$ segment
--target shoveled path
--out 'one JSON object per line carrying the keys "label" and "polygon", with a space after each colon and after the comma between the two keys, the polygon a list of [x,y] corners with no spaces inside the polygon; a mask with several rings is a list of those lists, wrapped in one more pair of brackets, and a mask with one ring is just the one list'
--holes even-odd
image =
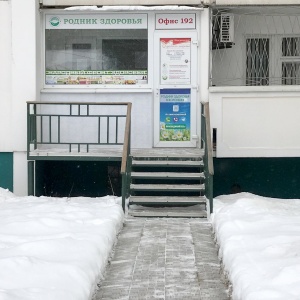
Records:
{"label": "shoveled path", "polygon": [[220,266],[215,245],[212,237],[211,226],[205,219],[155,218],[128,218],[120,234],[113,258],[106,271],[105,280],[100,283],[100,287],[93,300],[101,300],[126,299],[135,300],[151,299],[210,300],[225,300],[229,299],[226,292],[226,287],[222,281],[220,273]]}

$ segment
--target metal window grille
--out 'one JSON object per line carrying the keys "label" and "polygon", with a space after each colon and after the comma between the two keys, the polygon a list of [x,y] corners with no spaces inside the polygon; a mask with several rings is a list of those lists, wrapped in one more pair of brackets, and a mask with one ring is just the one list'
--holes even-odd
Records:
{"label": "metal window grille", "polygon": [[283,59],[282,66],[282,85],[299,85],[300,83],[300,37],[285,37],[283,38],[282,39],[282,61]]}
{"label": "metal window grille", "polygon": [[246,52],[247,56],[246,65],[246,86],[268,85],[269,83],[269,38],[252,38],[246,40]]}
{"label": "metal window grille", "polygon": [[249,7],[241,6],[233,7],[216,7],[212,10],[211,17],[212,24],[210,86],[237,86],[280,85],[300,85],[300,6],[255,6]]}

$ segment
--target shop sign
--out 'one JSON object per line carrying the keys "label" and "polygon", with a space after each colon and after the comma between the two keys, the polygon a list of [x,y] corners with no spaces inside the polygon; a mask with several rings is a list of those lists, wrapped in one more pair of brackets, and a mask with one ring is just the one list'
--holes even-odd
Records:
{"label": "shop sign", "polygon": [[95,84],[99,85],[114,84],[130,85],[141,84],[147,84],[147,71],[124,71],[119,71],[46,71],[46,85],[91,85]]}
{"label": "shop sign", "polygon": [[160,65],[160,82],[162,85],[177,84],[190,84],[191,80],[191,38],[161,38],[160,41],[161,58]]}
{"label": "shop sign", "polygon": [[45,14],[46,29],[147,29],[147,14],[88,14],[77,15],[71,14],[67,15],[59,14],[55,15],[51,15]]}
{"label": "shop sign", "polygon": [[161,89],[160,92],[160,141],[164,141],[183,142],[190,141],[190,115],[191,93],[191,89]]}
{"label": "shop sign", "polygon": [[156,29],[163,29],[167,30],[172,29],[195,29],[196,27],[196,15],[194,14],[156,14]]}

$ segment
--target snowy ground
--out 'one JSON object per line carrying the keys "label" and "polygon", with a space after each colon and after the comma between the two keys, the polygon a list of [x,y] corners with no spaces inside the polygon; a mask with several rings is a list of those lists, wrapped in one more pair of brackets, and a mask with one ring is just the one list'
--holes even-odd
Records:
{"label": "snowy ground", "polygon": [[18,197],[0,187],[0,300],[86,300],[91,299],[96,285],[102,276],[117,235],[123,224],[124,215],[120,203],[120,199],[114,197],[92,198],[74,198]]}
{"label": "snowy ground", "polygon": [[233,286],[232,299],[237,300],[300,300],[300,200],[287,200],[266,198],[247,193],[241,193],[232,195],[217,197],[214,202],[215,212],[212,216],[212,223],[220,249],[220,256],[229,279]]}
{"label": "snowy ground", "polygon": [[[124,216],[120,203],[120,198],[109,196],[101,198],[74,198],[18,197],[0,187],[0,300],[86,300],[91,299],[97,283],[102,277],[118,233],[123,224]],[[232,296],[234,300],[300,300],[300,200],[287,200],[266,198],[246,193],[231,195],[217,197],[214,202],[214,213],[211,218],[224,268],[233,287]]]}

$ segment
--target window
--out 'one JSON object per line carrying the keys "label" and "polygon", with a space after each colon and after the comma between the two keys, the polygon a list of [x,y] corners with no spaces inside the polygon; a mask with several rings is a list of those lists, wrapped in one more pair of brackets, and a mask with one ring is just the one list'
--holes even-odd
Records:
{"label": "window", "polygon": [[147,16],[143,15],[139,19],[139,15],[113,15],[109,14],[104,16],[98,15],[90,15],[79,18],[73,15],[66,15],[54,16],[46,15],[45,46],[45,79],[46,85],[56,86],[63,85],[101,85],[105,84],[124,85],[147,84],[148,58],[148,41]]}
{"label": "window", "polygon": [[247,58],[246,63],[246,86],[254,86],[269,85],[269,38],[250,38],[246,40],[246,54]]}
{"label": "window", "polygon": [[299,85],[300,83],[300,37],[285,37],[283,38],[282,39],[282,50],[281,48],[282,56],[282,85]]}

